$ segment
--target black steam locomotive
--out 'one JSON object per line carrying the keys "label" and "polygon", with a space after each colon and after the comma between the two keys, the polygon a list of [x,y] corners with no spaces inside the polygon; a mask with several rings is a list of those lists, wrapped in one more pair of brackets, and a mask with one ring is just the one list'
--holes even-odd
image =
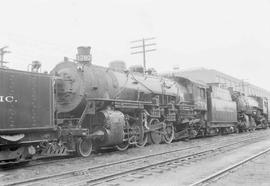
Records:
{"label": "black steam locomotive", "polygon": [[66,155],[74,152],[81,156],[86,157],[90,155],[93,148],[114,147],[120,150],[126,150],[130,145],[141,147],[149,143],[170,143],[174,140],[185,138],[193,138],[198,136],[215,135],[221,133],[231,133],[240,131],[251,130],[257,127],[268,128],[268,100],[260,97],[248,97],[232,91],[171,74],[160,76],[156,75],[154,71],[146,71],[141,67],[133,67],[127,70],[123,62],[114,62],[107,68],[91,64],[90,47],[79,47],[75,62],[66,58],[53,69],[50,75],[38,73],[17,71],[8,69],[0,69],[0,113],[1,117],[0,136],[0,164],[27,161],[44,156],[53,156]]}

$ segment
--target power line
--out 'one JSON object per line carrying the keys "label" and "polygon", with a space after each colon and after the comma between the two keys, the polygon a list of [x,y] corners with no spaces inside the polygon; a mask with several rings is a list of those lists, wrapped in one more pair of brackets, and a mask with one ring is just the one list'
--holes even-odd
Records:
{"label": "power line", "polygon": [[[136,51],[131,52],[131,55],[136,54],[143,54],[143,62],[144,74],[146,70],[146,53],[154,51],[156,51],[156,49],[154,48],[150,48],[148,47],[157,46],[155,45],[157,44],[152,41],[156,38],[152,37],[150,38],[144,38],[139,40],[131,41],[132,45],[133,43],[137,43],[140,45],[133,46],[129,48],[132,50],[134,50],[135,48]],[[146,42],[151,42],[149,43]],[[137,49],[139,50],[136,50]]]}
{"label": "power line", "polygon": [[138,40],[131,41],[131,43],[141,42],[142,40],[147,41],[147,40],[151,40],[155,39],[155,37],[151,37],[149,38],[145,38]]}
{"label": "power line", "polygon": [[9,47],[7,46],[0,48],[0,58],[1,56],[0,61],[0,68],[5,68],[7,67],[3,64],[9,63],[5,61],[4,60],[4,55],[8,53],[11,53],[11,51],[8,51],[5,49]]}
{"label": "power line", "polygon": [[[152,46],[156,45],[156,43],[153,43],[149,44],[145,44],[144,46],[147,47],[148,46]],[[132,49],[139,48],[143,47],[143,45],[140,45],[141,46],[137,46],[129,47]]]}

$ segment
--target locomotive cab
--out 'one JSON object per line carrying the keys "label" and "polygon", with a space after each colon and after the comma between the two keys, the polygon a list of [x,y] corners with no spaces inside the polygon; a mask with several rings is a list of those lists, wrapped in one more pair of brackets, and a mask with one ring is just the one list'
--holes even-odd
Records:
{"label": "locomotive cab", "polygon": [[207,112],[207,96],[206,98],[207,85],[201,82],[193,80],[189,78],[184,77],[174,74],[167,74],[166,77],[169,77],[176,81],[180,89],[181,93],[183,95],[180,99],[178,110],[178,121],[176,125],[175,124],[176,130],[176,139],[187,138],[185,137],[192,138],[198,136],[202,136],[206,134],[205,130],[206,126]]}

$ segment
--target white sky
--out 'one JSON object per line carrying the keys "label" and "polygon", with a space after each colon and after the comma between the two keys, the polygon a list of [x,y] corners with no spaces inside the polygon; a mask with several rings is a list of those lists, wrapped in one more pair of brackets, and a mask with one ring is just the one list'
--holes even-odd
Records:
{"label": "white sky", "polygon": [[156,37],[157,51],[147,54],[147,66],[156,68],[158,72],[170,70],[177,64],[181,69],[200,67],[215,69],[231,75],[270,90],[269,74],[270,70],[270,17],[270,1],[258,0],[130,0],[8,0],[0,0],[0,46],[8,45],[12,53],[5,56],[5,60],[10,61],[9,68],[26,69],[27,64],[36,59],[42,62],[44,70],[50,70],[66,56],[75,57],[76,47],[82,45],[90,45],[93,49],[93,63],[105,66],[112,60],[124,60],[128,66],[135,64],[142,64],[142,57],[138,55],[130,55],[131,41],[145,37]]}

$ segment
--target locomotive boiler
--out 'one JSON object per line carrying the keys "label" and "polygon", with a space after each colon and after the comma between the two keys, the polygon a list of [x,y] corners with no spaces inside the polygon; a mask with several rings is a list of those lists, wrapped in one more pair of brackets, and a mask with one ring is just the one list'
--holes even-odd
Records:
{"label": "locomotive boiler", "polygon": [[[121,150],[126,149],[129,145],[144,146],[147,142],[158,143],[162,141],[171,142],[173,138],[173,128],[172,121],[176,121],[176,115],[174,111],[174,105],[178,102],[183,99],[183,94],[180,86],[173,81],[166,78],[142,73],[142,68],[135,68],[128,70],[121,68],[107,68],[91,64],[90,47],[78,47],[77,62],[66,60],[60,63],[53,69],[52,74],[57,77],[55,86],[56,88],[55,97],[58,122],[75,124],[81,127],[89,129],[91,138],[94,144],[99,147],[114,146]],[[85,143],[85,147],[90,147],[80,154],[86,157],[89,153],[91,144]]]}

